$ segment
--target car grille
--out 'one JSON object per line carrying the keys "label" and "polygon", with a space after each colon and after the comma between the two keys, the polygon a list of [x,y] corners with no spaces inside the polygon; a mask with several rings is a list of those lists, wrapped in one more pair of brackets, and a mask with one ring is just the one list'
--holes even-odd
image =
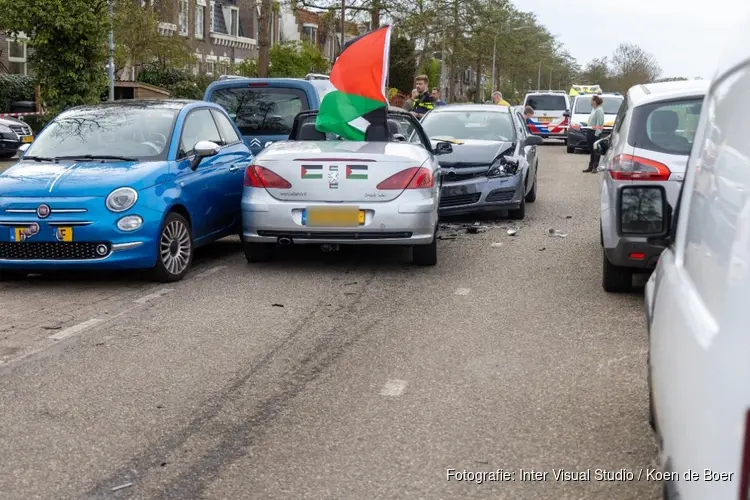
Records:
{"label": "car grille", "polygon": [[297,239],[315,239],[338,240],[366,240],[389,239],[403,239],[412,237],[413,232],[335,232],[313,231],[285,231],[263,230],[257,230],[258,236]]}
{"label": "car grille", "polygon": [[0,242],[0,259],[13,260],[86,260],[99,259],[103,257],[97,253],[96,248],[103,243],[107,248],[107,255],[109,252],[110,244],[101,242],[23,242],[19,243],[15,242]]}
{"label": "car grille", "polygon": [[9,128],[14,132],[19,135],[32,135],[31,128],[27,126],[17,125],[10,125]]}
{"label": "car grille", "polygon": [[448,207],[473,204],[478,202],[481,196],[481,193],[474,193],[470,194],[467,194],[451,196],[445,196],[441,197],[439,207]]}
{"label": "car grille", "polygon": [[446,174],[444,178],[446,182],[453,182],[471,179],[484,176],[488,173],[484,170],[483,172],[469,173],[461,173],[451,172]]}
{"label": "car grille", "polygon": [[490,192],[485,201],[488,202],[498,202],[511,201],[516,190],[494,190]]}

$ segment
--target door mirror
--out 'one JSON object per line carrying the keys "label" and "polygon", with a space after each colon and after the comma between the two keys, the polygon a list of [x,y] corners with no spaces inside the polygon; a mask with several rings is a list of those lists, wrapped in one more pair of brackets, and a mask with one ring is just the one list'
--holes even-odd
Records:
{"label": "door mirror", "polygon": [[567,111],[564,111],[562,116],[565,117],[569,118],[570,117],[570,113],[569,110],[565,110]]}
{"label": "door mirror", "polygon": [[594,147],[597,153],[601,155],[605,155],[607,152],[609,148],[610,143],[609,142],[609,138],[607,137],[608,138],[603,138],[598,140],[594,143]]}
{"label": "door mirror", "polygon": [[442,155],[451,154],[453,151],[452,145],[450,143],[446,142],[438,142],[435,147],[435,151],[434,154],[437,155]]}
{"label": "door mirror", "polygon": [[526,138],[524,142],[525,146],[538,146],[543,145],[543,138],[539,136],[533,135],[531,135]]}
{"label": "door mirror", "polygon": [[667,203],[666,192],[663,186],[623,186],[618,193],[618,204],[620,216],[618,222],[618,234],[622,236],[644,237],[650,240],[665,240],[671,234],[672,214],[672,207]]}
{"label": "door mirror", "polygon": [[268,147],[269,146],[274,142],[272,141],[267,141],[264,146],[264,148]]}
{"label": "door mirror", "polygon": [[19,158],[23,157],[23,156],[30,147],[31,145],[27,143],[22,145],[18,148],[18,152]]}
{"label": "door mirror", "polygon": [[199,141],[194,147],[194,156],[190,164],[191,169],[195,171],[200,163],[204,158],[217,155],[221,149],[219,145],[211,141]]}

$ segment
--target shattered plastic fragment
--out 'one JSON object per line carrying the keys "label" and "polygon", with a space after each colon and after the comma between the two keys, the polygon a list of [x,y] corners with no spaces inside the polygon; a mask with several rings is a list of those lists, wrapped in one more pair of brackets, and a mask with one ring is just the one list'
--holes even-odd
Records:
{"label": "shattered plastic fragment", "polygon": [[491,245],[491,247],[500,247],[504,244],[501,242],[493,242]]}
{"label": "shattered plastic fragment", "polygon": [[508,229],[507,232],[508,235],[511,236],[515,236],[517,234],[518,230],[519,229]]}
{"label": "shattered plastic fragment", "polygon": [[112,488],[111,491],[116,491],[132,486],[133,483],[125,483],[125,484],[118,486]]}
{"label": "shattered plastic fragment", "polygon": [[555,229],[549,227],[548,231],[548,235],[551,237],[556,237],[563,238],[567,236],[567,234]]}

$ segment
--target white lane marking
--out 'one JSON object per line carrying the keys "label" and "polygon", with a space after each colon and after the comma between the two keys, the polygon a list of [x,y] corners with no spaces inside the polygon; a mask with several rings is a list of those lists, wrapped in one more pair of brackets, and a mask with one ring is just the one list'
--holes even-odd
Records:
{"label": "white lane marking", "polygon": [[470,292],[470,288],[457,288],[455,292],[456,295],[468,295]]}
{"label": "white lane marking", "polygon": [[221,265],[223,266],[217,266],[197,274],[192,279],[196,279],[204,277],[215,273],[227,267],[228,266]]}
{"label": "white lane marking", "polygon": [[138,304],[144,304],[151,300],[159,298],[164,295],[174,290],[166,287],[155,292],[135,300],[134,302]]}
{"label": "white lane marking", "polygon": [[407,381],[399,380],[392,379],[387,381],[380,393],[383,396],[387,396],[391,397],[400,396],[403,392],[407,384]]}
{"label": "white lane marking", "polygon": [[88,328],[89,328],[103,322],[105,320],[93,318],[78,324],[62,330],[55,334],[47,337],[54,340],[61,340],[77,334]]}

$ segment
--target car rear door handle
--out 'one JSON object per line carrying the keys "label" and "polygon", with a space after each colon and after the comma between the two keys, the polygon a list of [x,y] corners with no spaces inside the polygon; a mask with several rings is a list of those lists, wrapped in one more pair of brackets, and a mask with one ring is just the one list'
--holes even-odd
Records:
{"label": "car rear door handle", "polygon": [[229,169],[230,172],[234,172],[245,166],[242,162],[238,162],[231,165]]}

